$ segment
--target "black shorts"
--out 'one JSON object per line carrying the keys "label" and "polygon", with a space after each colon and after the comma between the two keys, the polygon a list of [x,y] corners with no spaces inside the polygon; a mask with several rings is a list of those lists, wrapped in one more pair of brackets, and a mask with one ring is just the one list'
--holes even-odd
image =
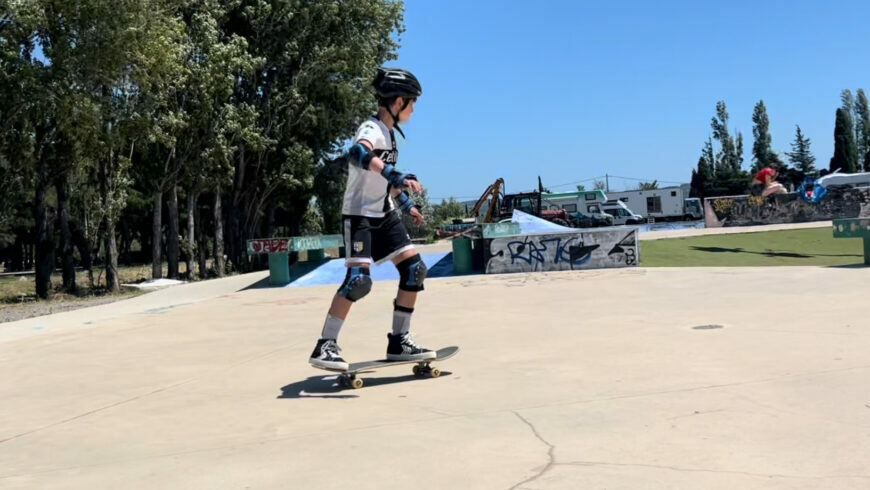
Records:
{"label": "black shorts", "polygon": [[359,216],[343,215],[346,258],[346,263],[380,263],[390,259],[403,252],[413,248],[409,235],[398,213],[393,211],[381,218]]}

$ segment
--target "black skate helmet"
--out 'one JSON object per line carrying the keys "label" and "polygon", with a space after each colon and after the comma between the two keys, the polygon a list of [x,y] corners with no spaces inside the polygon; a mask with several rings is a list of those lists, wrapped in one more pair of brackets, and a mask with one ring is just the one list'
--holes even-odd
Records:
{"label": "black skate helmet", "polygon": [[410,72],[403,69],[382,67],[378,69],[373,85],[378,95],[382,100],[397,97],[409,98],[418,97],[422,94],[422,88],[416,77]]}

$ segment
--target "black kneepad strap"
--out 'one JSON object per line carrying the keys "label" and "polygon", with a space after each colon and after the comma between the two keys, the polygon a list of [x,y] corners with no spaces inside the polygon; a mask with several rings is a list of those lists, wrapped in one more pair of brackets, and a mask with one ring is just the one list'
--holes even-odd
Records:
{"label": "black kneepad strap", "polygon": [[372,283],[370,276],[370,272],[368,268],[357,266],[352,266],[347,268],[347,273],[344,281],[338,290],[338,294],[353,302],[358,300],[365,296],[371,291]]}
{"label": "black kneepad strap", "polygon": [[400,278],[399,289],[406,291],[415,292],[424,290],[423,283],[427,273],[427,268],[425,264],[418,253],[416,255],[401,262],[396,266],[400,274]]}

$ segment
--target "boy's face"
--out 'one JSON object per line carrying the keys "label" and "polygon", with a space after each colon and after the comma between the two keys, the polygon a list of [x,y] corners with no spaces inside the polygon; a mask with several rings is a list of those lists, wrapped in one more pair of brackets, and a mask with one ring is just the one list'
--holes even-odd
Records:
{"label": "boy's face", "polygon": [[[409,121],[414,110],[416,100],[416,96],[415,98],[410,98],[407,106],[399,115],[399,122],[405,122]],[[393,110],[396,111],[400,110],[404,104],[404,99],[400,97],[395,100]]]}

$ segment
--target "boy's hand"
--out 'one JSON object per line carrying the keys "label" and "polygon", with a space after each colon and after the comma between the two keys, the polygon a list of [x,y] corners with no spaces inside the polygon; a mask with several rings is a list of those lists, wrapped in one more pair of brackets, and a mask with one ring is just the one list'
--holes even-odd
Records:
{"label": "boy's hand", "polygon": [[416,207],[415,207],[411,209],[409,213],[413,219],[416,226],[421,226],[424,221],[424,217]]}
{"label": "boy's hand", "polygon": [[410,178],[403,181],[403,185],[408,189],[418,193],[422,191],[423,187],[416,179],[417,178],[411,179]]}

